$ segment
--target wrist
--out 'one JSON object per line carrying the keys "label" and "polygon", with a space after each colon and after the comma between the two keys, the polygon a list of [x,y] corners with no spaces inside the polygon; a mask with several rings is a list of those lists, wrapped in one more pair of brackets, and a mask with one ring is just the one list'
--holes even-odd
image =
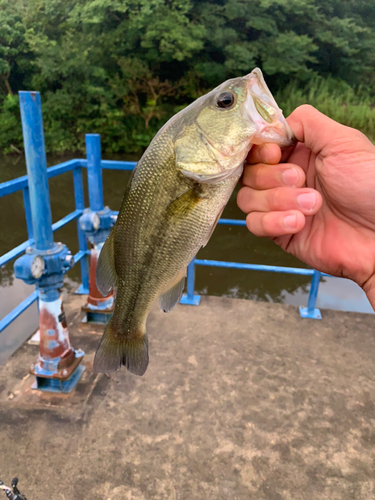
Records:
{"label": "wrist", "polygon": [[365,292],[368,299],[370,303],[374,310],[375,312],[375,275],[374,275],[368,279],[362,287]]}

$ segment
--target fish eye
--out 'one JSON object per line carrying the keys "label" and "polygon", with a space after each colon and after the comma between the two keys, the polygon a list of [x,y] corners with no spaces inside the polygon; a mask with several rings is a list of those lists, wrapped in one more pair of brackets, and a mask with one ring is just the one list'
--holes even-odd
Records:
{"label": "fish eye", "polygon": [[227,91],[220,94],[217,99],[216,104],[219,108],[228,108],[232,107],[235,101],[235,98],[232,92]]}

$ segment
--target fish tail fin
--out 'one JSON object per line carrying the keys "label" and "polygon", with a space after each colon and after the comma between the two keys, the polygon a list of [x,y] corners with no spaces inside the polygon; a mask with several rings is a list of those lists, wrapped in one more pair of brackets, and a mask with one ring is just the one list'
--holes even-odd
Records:
{"label": "fish tail fin", "polygon": [[115,328],[111,319],[106,328],[96,353],[94,361],[94,371],[104,373],[113,372],[119,369],[123,364],[132,373],[141,376],[145,373],[149,362],[148,351],[148,342],[147,335],[144,333],[133,338],[126,338]]}

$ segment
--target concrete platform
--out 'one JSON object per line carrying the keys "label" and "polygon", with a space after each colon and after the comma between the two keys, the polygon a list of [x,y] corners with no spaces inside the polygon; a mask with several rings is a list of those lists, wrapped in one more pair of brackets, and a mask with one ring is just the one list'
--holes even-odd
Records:
{"label": "concrete platform", "polygon": [[296,307],[204,296],[199,307],[179,306],[168,316],[153,309],[148,321],[150,364],[145,376],[140,379],[123,370],[111,376],[92,374],[92,363],[101,328],[81,324],[79,309],[83,297],[70,297],[65,305],[73,347],[86,350],[84,362],[87,368],[77,389],[69,396],[39,394],[30,390],[29,365],[35,361],[38,348],[25,343],[0,370],[0,478],[7,483],[17,474],[21,491],[31,500],[303,500],[369,500],[375,498],[375,343],[374,316],[364,314],[323,311],[323,321],[301,319]]}

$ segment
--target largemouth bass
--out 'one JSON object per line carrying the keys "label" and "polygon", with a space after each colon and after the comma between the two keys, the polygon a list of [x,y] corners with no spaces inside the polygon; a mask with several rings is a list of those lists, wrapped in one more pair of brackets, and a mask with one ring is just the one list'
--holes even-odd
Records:
{"label": "largemouth bass", "polygon": [[201,247],[206,245],[242,172],[244,161],[252,145],[273,142],[283,146],[294,144],[294,137],[266,84],[259,69],[255,69],[249,75],[229,80],[198,99],[169,120],[156,135],[138,163],[125,192],[117,221],[103,247],[98,262],[96,281],[99,290],[105,297],[117,284],[117,291],[114,313],[106,328],[95,356],[94,370],[98,372],[111,372],[123,365],[134,374],[143,375],[148,365],[148,344],[145,325],[151,305],[158,296],[160,308],[168,313],[182,297],[187,266]]}

